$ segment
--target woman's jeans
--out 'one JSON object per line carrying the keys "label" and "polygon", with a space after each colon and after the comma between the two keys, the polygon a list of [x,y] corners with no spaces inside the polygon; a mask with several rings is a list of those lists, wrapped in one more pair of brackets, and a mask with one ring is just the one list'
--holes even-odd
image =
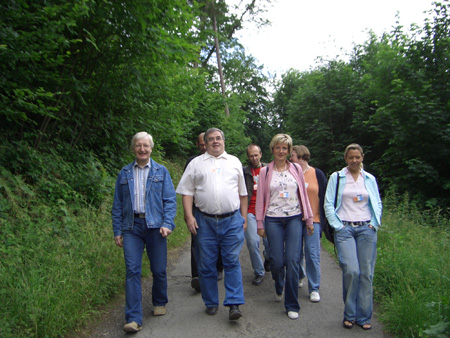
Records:
{"label": "woman's jeans", "polygon": [[303,225],[303,234],[302,239],[304,248],[304,252],[303,249],[300,256],[300,279],[305,278],[305,270],[302,265],[303,260],[303,256],[305,256],[305,260],[306,274],[308,281],[308,289],[309,293],[319,290],[321,274],[320,269],[320,253],[321,249],[320,242],[320,234],[321,232],[320,223],[313,223],[314,228],[314,232],[312,235],[308,235],[306,225],[306,221],[302,221]]}
{"label": "woman's jeans", "polygon": [[152,297],[152,304],[155,306],[164,306],[168,303],[167,288],[167,276],[166,272],[167,260],[167,239],[161,236],[159,228],[148,229],[143,218],[135,218],[133,230],[128,230],[123,232],[123,246],[126,269],[126,280],[125,284],[126,298],[125,316],[127,324],[134,321],[142,326],[142,303],[141,282],[142,262],[143,252],[145,246],[150,262],[150,268],[153,276]]}
{"label": "woman's jeans", "polygon": [[377,234],[374,228],[371,228],[367,225],[355,227],[347,225],[335,233],[335,243],[341,268],[343,272],[343,299],[345,304],[344,313],[344,319],[351,321],[355,320],[358,325],[362,325],[370,323],[373,310],[373,279],[376,256]]}
{"label": "woman's jeans", "polygon": [[275,282],[275,290],[278,295],[282,294],[284,288],[285,294],[285,307],[287,311],[293,311],[297,312],[301,309],[298,300],[298,288],[300,264],[300,253],[302,249],[302,214],[289,217],[265,217],[265,230],[268,239],[270,250],[270,265],[273,279]]}

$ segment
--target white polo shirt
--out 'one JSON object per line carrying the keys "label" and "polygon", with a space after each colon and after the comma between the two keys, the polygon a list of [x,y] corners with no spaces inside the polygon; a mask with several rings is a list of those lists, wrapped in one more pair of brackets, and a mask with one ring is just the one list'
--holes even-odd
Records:
{"label": "white polo shirt", "polygon": [[242,164],[237,157],[228,154],[224,151],[220,156],[216,157],[206,153],[195,158],[188,165],[177,187],[176,191],[178,194],[192,196],[194,197],[195,206],[205,213],[217,215],[228,213],[236,210],[240,208],[240,201],[239,196],[246,196],[247,192],[243,174]]}

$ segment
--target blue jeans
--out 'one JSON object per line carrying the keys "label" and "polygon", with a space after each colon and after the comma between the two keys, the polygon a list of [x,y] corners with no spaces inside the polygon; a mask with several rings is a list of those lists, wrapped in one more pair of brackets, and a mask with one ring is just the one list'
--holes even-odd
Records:
{"label": "blue jeans", "polygon": [[[254,214],[250,213],[247,216],[247,229],[245,233],[245,237],[247,246],[249,253],[252,266],[255,276],[264,276],[265,274],[263,263],[259,249],[260,237],[257,233],[257,224],[256,219]],[[264,247],[267,241],[263,241]],[[266,252],[268,248],[265,248]]]}
{"label": "blue jeans", "polygon": [[195,217],[198,225],[196,243],[196,254],[202,299],[207,307],[217,307],[219,304],[217,274],[217,269],[216,265],[219,252],[221,253],[224,269],[224,275],[225,297],[223,304],[225,306],[244,304],[244,295],[242,279],[242,274],[239,257],[244,241],[244,228],[243,230],[244,219],[238,210],[234,215],[222,219],[218,219],[206,216],[201,212],[196,213]]}
{"label": "blue jeans", "polygon": [[167,276],[166,272],[167,260],[167,239],[161,236],[159,228],[148,229],[143,218],[135,218],[134,222],[134,226],[132,230],[127,230],[123,232],[123,246],[126,269],[126,280],[125,284],[126,298],[125,317],[127,323],[134,321],[142,326],[142,303],[141,282],[142,262],[143,252],[145,246],[150,263],[150,268],[153,276],[152,297],[152,302],[154,306],[164,306],[168,303],[167,288]]}
{"label": "blue jeans", "polygon": [[300,257],[300,279],[305,278],[305,270],[302,265],[304,255],[305,259],[306,274],[308,281],[308,289],[309,293],[319,290],[321,274],[320,269],[320,253],[321,249],[320,242],[320,231],[321,233],[320,223],[313,223],[314,228],[314,232],[312,235],[308,235],[307,232],[306,222],[302,220],[303,226],[303,234],[302,238],[304,250],[302,250]]}
{"label": "blue jeans", "polygon": [[275,290],[277,294],[282,294],[284,287],[285,291],[285,307],[287,311],[293,311],[297,312],[301,309],[298,300],[298,286],[300,266],[300,253],[302,249],[302,214],[290,217],[265,217],[265,228],[270,248],[270,262],[272,277],[275,282]]}
{"label": "blue jeans", "polygon": [[351,321],[355,320],[358,325],[362,325],[370,323],[373,310],[373,277],[376,257],[377,234],[374,228],[370,228],[366,225],[357,227],[345,226],[339,231],[335,233],[335,242],[340,264],[343,274],[343,299],[345,304],[344,313],[344,319]]}

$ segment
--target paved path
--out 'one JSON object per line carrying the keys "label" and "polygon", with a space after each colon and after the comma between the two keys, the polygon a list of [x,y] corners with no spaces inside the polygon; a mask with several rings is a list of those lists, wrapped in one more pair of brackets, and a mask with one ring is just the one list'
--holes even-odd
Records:
{"label": "paved path", "polygon": [[[322,251],[321,260],[322,278],[320,292],[322,299],[320,303],[310,303],[306,286],[298,290],[301,308],[298,320],[290,320],[287,316],[282,302],[275,302],[273,281],[268,273],[260,286],[251,285],[253,276],[248,253],[245,243],[241,255],[241,260],[246,304],[240,307],[243,314],[242,318],[235,322],[228,321],[228,308],[220,306],[217,316],[207,316],[204,312],[205,307],[200,295],[190,287],[190,241],[173,256],[168,272],[169,277],[168,286],[169,302],[167,306],[168,314],[161,317],[152,317],[151,292],[151,280],[147,279],[143,282],[144,319],[143,330],[135,335],[125,334],[122,330],[124,323],[124,298],[117,300],[116,306],[84,337],[156,337],[160,338],[215,337],[237,338],[250,337],[322,337],[326,338],[353,337],[390,337],[383,333],[381,324],[374,317],[372,321],[373,329],[367,332],[356,326],[350,330],[342,328],[342,317],[343,307],[341,285],[341,271],[338,265],[327,252]],[[224,296],[223,280],[219,284],[220,303],[222,304]]]}

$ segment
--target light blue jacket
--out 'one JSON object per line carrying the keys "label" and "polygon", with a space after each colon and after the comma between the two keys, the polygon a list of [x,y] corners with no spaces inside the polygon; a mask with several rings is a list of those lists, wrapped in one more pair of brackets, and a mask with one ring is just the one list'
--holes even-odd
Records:
{"label": "light blue jacket", "polygon": [[[345,184],[346,183],[345,168],[340,171],[331,175],[327,187],[324,204],[325,214],[330,225],[337,231],[341,230],[343,228],[343,224],[337,213],[337,212],[341,205],[342,201],[342,195]],[[363,170],[362,172],[366,189],[369,195],[369,204],[372,216],[371,217],[370,223],[377,230],[381,224],[382,208],[382,202],[380,197],[376,179],[373,175]],[[339,174],[339,187],[336,209],[334,205],[335,201],[337,178]]]}
{"label": "light blue jacket", "polygon": [[[175,227],[174,219],[176,215],[177,206],[176,201],[176,194],[169,172],[165,167],[150,159],[151,165],[147,181],[145,197],[146,223],[148,228],[157,228],[164,227],[173,231]],[[112,210],[112,224],[115,237],[122,235],[124,230],[132,230],[134,223],[134,189],[133,166],[135,162],[126,165],[120,172],[116,182],[114,200]]]}

